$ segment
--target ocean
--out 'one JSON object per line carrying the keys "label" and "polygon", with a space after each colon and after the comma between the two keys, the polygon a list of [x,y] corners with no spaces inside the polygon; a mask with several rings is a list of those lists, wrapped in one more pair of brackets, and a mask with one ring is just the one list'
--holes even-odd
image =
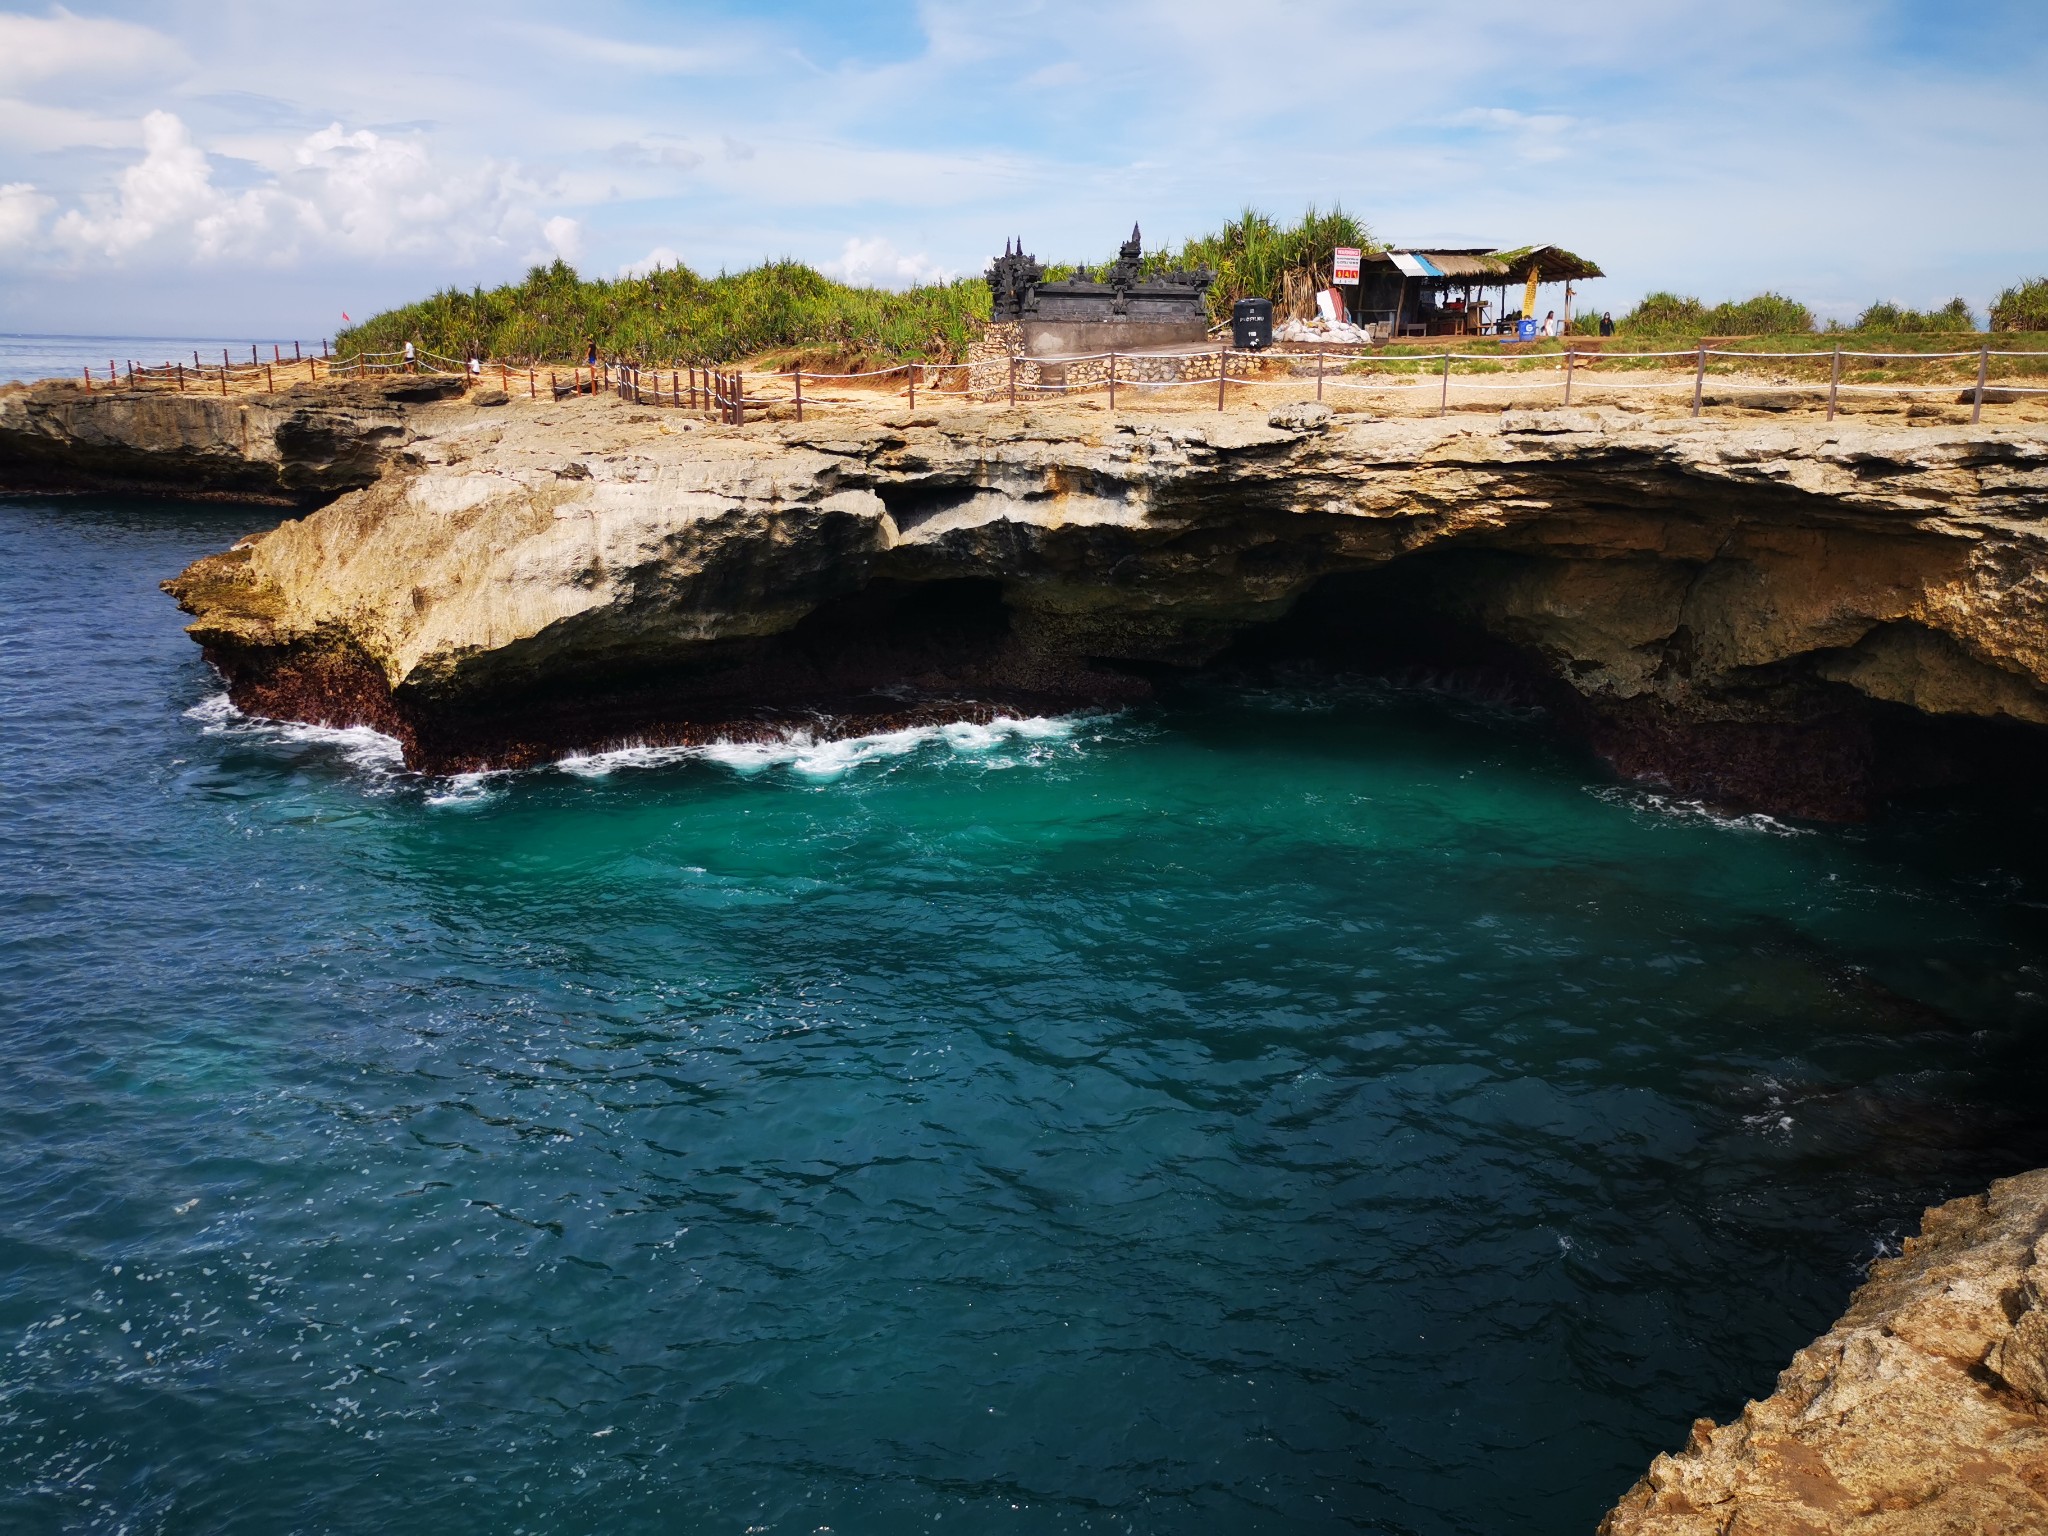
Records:
{"label": "ocean", "polygon": [[232,363],[249,363],[253,346],[259,361],[271,361],[276,356],[292,359],[295,345],[314,357],[320,355],[324,338],[309,339],[189,337],[107,337],[0,333],[0,383],[56,377],[78,379],[88,367],[96,384],[107,382],[110,363],[117,377],[131,366],[159,366],[165,363],[192,362],[195,355],[207,366],[218,367],[224,350]]}
{"label": "ocean", "polygon": [[1930,802],[1863,829],[1726,818],[1615,784],[1538,718],[1458,696],[1337,681],[1192,693],[1148,709],[765,747],[589,755],[532,771],[442,781],[409,774],[375,733],[270,725],[235,713],[155,583],[272,515],[222,506],[73,496],[0,502],[0,1523],[9,1532],[829,1532],[1582,1533],[1697,1415],[1731,1416],[1839,1313],[1870,1260],[1916,1229],[1922,1207],[2043,1161],[2047,819],[2038,805]]}

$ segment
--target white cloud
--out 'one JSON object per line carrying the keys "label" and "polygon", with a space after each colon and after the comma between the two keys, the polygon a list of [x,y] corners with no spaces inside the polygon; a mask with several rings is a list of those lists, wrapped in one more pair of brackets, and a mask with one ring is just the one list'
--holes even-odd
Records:
{"label": "white cloud", "polygon": [[573,217],[541,217],[542,190],[508,165],[446,167],[435,161],[422,138],[391,136],[333,124],[299,140],[281,172],[255,187],[233,192],[216,184],[213,164],[179,117],[157,110],[141,120],[143,158],[120,172],[112,192],[91,195],[57,219],[44,246],[80,264],[155,259],[288,265],[308,252],[380,260],[410,257],[470,259],[494,253],[515,257],[553,253],[572,258],[581,248],[582,228]]}
{"label": "white cloud", "polygon": [[704,163],[705,155],[684,140],[658,135],[652,135],[618,146],[615,152],[622,159],[631,163],[683,170],[693,170]]}
{"label": "white cloud", "polygon": [[707,74],[731,62],[728,54],[719,51],[601,37],[573,29],[549,26],[524,25],[511,29],[536,41],[550,54],[568,56],[608,69],[658,76]]}
{"label": "white cloud", "polygon": [[848,239],[838,259],[821,263],[820,270],[850,285],[879,287],[900,290],[919,284],[947,281],[953,274],[934,263],[923,253],[912,255],[900,253],[890,241],[881,236],[868,239]]}
{"label": "white cloud", "polygon": [[191,232],[198,250],[215,255],[236,231],[247,232],[263,223],[262,195],[253,191],[233,198],[212,186],[210,166],[178,117],[158,110],[142,119],[144,158],[121,173],[114,196],[95,198],[86,209],[72,209],[59,219],[53,232],[58,243],[78,253],[91,252],[118,259],[152,242],[167,231]]}
{"label": "white cloud", "polygon": [[582,228],[575,219],[564,216],[556,216],[546,221],[542,228],[542,236],[554,253],[566,261],[573,261],[580,252],[582,243]]}
{"label": "white cloud", "polygon": [[42,217],[55,206],[55,200],[39,192],[32,183],[18,182],[0,185],[0,250],[27,245],[37,236]]}
{"label": "white cloud", "polygon": [[663,245],[650,250],[647,255],[635,262],[628,263],[620,268],[618,274],[622,278],[643,277],[660,268],[672,268],[681,264],[681,256],[673,248]]}
{"label": "white cloud", "polygon": [[0,13],[0,89],[13,90],[67,76],[126,77],[170,71],[183,65],[184,53],[173,41],[150,28],[127,22],[77,16],[57,5],[46,18]]}

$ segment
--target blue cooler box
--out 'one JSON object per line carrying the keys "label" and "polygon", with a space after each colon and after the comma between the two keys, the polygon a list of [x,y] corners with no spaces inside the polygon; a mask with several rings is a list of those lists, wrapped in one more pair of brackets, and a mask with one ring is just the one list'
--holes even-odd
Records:
{"label": "blue cooler box", "polygon": [[1533,319],[1521,319],[1516,326],[1516,341],[1532,341],[1537,339],[1539,322]]}

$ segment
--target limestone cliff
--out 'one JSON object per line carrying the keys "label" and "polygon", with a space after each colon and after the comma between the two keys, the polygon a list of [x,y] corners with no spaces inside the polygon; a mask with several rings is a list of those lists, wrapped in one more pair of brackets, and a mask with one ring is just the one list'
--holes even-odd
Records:
{"label": "limestone cliff", "polygon": [[461,394],[460,379],[399,377],[355,384],[287,387],[274,393],[220,395],[195,385],[187,392],[107,387],[88,392],[69,382],[0,390],[0,489],[135,489],[182,494],[223,494],[245,499],[314,503],[374,482],[421,414],[434,418],[433,405]]}
{"label": "limestone cliff", "polygon": [[515,762],[598,741],[684,739],[788,708],[867,718],[910,706],[966,711],[1001,700],[1119,700],[1288,634],[1340,665],[1426,664],[1432,635],[1481,637],[1626,771],[1726,802],[1854,816],[1900,764],[1926,758],[1888,735],[1901,722],[1943,718],[2048,724],[2047,429],[1694,422],[1581,411],[1375,422],[1304,405],[1257,415],[974,411],[726,429],[600,399],[420,424],[377,483],[194,567],[170,585],[241,702],[266,712],[381,724],[427,768]]}
{"label": "limestone cliff", "polygon": [[1602,1536],[2006,1536],[2048,1531],[2048,1169],[1995,1183],[1988,1193],[1933,1207],[1901,1256],[1878,1262],[1837,1325],[1794,1357],[1770,1398],[1749,1404],[1733,1424],[1696,1421],[1684,1451],[1660,1457],[1600,1525]]}

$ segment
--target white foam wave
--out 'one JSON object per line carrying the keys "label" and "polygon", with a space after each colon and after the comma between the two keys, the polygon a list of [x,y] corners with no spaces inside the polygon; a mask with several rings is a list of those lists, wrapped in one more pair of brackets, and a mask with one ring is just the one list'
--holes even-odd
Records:
{"label": "white foam wave", "polygon": [[1724,830],[1742,831],[1780,837],[1797,837],[1809,835],[1812,829],[1795,826],[1762,812],[1739,814],[1719,810],[1701,801],[1682,799],[1637,786],[1610,786],[1596,787],[1590,791],[1597,799],[1669,820],[1705,823]]}
{"label": "white foam wave", "polygon": [[397,739],[367,726],[335,727],[267,719],[243,714],[224,693],[208,698],[184,713],[200,723],[204,735],[251,738],[327,747],[338,751],[354,768],[387,778],[404,772],[403,751]]}
{"label": "white foam wave", "polygon": [[[816,784],[834,781],[865,765],[905,757],[922,749],[943,746],[956,758],[973,759],[987,767],[1015,766],[1015,758],[1002,756],[999,748],[1034,748],[1071,739],[1084,717],[1001,717],[987,722],[954,722],[837,739],[801,727],[762,741],[722,741],[692,746],[632,746],[565,756],[551,765],[578,778],[601,778],[625,769],[661,767],[694,760],[714,763],[746,777],[777,767]],[[439,808],[477,807],[496,799],[513,773],[502,769],[434,778],[407,770],[398,740],[368,727],[327,727],[246,715],[222,692],[184,712],[208,735],[330,748],[379,791],[395,788],[400,781],[414,781],[425,791],[424,804]]]}
{"label": "white foam wave", "polygon": [[583,777],[602,777],[623,769],[657,767],[692,760],[713,762],[745,777],[781,767],[806,780],[832,782],[867,764],[905,757],[923,748],[943,745],[958,757],[985,757],[1007,746],[1040,744],[1071,740],[1080,721],[1072,717],[1001,717],[987,722],[956,722],[839,738],[821,737],[811,729],[798,729],[761,741],[721,741],[698,746],[655,747],[629,746],[596,753],[569,755],[555,764],[563,771]]}

